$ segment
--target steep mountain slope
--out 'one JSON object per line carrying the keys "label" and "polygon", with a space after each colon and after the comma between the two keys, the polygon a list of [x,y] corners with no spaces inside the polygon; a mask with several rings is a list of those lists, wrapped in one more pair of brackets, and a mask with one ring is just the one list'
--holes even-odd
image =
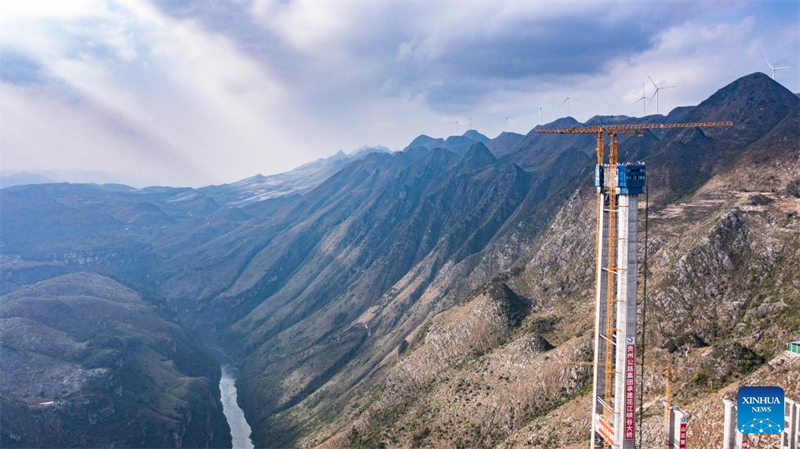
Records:
{"label": "steep mountain slope", "polygon": [[[348,166],[311,191],[267,217],[252,217],[233,230],[185,250],[163,264],[152,277],[155,288],[167,295],[186,318],[205,328],[220,329],[218,333],[241,358],[248,360],[241,377],[245,409],[270,421],[272,412],[302,410],[300,404],[314,394],[326,395],[330,402],[347,397],[352,387],[373,374],[372,368],[433,312],[450,304],[439,300],[447,291],[469,292],[499,268],[507,267],[524,249],[524,243],[546,219],[529,220],[531,214],[547,217],[560,201],[559,192],[574,188],[581,173],[566,172],[568,166],[575,163],[574,155],[567,154],[553,164],[554,177],[532,177],[512,164],[499,163],[483,144],[474,144],[462,158],[448,150],[413,148],[395,155],[373,154]],[[264,424],[260,432],[272,431],[290,442],[297,436],[281,425]],[[263,444],[280,444],[264,433]],[[322,407],[313,414],[329,413]],[[350,362],[361,369],[345,368]]]}
{"label": "steep mountain slope", "polygon": [[[366,396],[371,379],[392,375],[398,349],[411,342],[430,313],[445,308],[488,279],[491,274],[510,266],[510,262],[491,265],[485,261],[503,258],[502,247],[513,241],[517,251],[538,235],[543,222],[511,237],[505,231],[521,222],[513,215],[479,254],[482,262],[467,268],[456,264],[454,273],[446,264],[423,271],[424,276],[406,276],[367,310],[357,304],[370,304],[363,284],[345,294],[348,308],[330,307],[324,318],[299,321],[287,330],[266,340],[255,354],[245,371],[243,386],[249,392],[267,391],[245,407],[261,416],[260,428],[269,430],[260,434],[260,442],[276,444],[293,444],[297,436],[312,432],[313,437],[305,442],[326,440],[324,434],[313,433],[321,418],[339,409],[363,408],[363,401],[350,402],[346,399]],[[571,227],[581,222],[585,225],[557,238],[542,236],[541,244],[546,246],[535,259],[536,263],[518,275],[508,272],[508,283],[521,297],[529,298],[550,318],[574,315],[573,310],[583,310],[585,320],[562,319],[550,338],[563,340],[563,332],[587,334],[591,325],[591,305],[578,299],[591,297],[592,268],[591,249],[592,210],[590,204],[581,217],[565,222]],[[669,151],[683,151],[695,161],[710,162],[708,167],[691,173],[692,182],[661,186],[653,192],[655,197],[669,199],[690,194],[694,186],[735,165],[748,153],[747,145],[753,143],[749,131],[738,127],[707,134],[679,131],[622,140],[626,153],[649,160],[656,174],[685,168],[684,159],[656,157]],[[520,161],[529,167],[532,188],[515,213],[528,220],[538,218],[547,223],[555,210],[546,209],[547,200],[557,198],[561,205],[564,197],[556,193],[578,186],[576,181],[557,184],[548,189],[548,184],[573,176],[589,176],[574,167],[589,167],[594,141],[576,136],[577,144],[553,145],[563,136],[542,136],[530,134],[527,149],[518,144],[519,152],[529,152]],[[710,110],[707,104],[732,111],[741,106],[738,97],[745,85],[756,84],[768,96],[781,97],[780,86],[774,83],[761,86],[761,76],[750,76],[736,82],[737,89],[725,89],[697,107],[701,112]],[[270,304],[273,295],[236,326],[237,332],[249,336],[246,345],[253,345],[252,337],[260,332],[251,322],[266,323],[268,329],[285,322],[286,315]],[[297,292],[283,300],[296,316],[307,312],[295,298],[320,297],[313,283],[300,282]],[[787,113],[782,104],[770,102],[758,112],[775,127]],[[564,246],[565,238],[576,253],[561,251],[552,255],[553,248]],[[330,247],[329,253],[343,255],[339,260],[346,261],[348,251]],[[751,96],[745,106],[759,104],[763,99]],[[577,124],[569,118],[553,126],[571,126]],[[729,161],[710,163],[724,154],[728,156]],[[416,409],[400,400],[400,407],[408,411]],[[702,148],[710,154],[694,156],[694,151]],[[354,321],[349,312],[364,312]],[[529,410],[540,410],[535,402],[527,405]],[[579,341],[566,340],[558,343],[580,345]],[[516,260],[522,254],[511,252],[510,261]],[[469,446],[485,440],[464,441]],[[511,428],[526,421],[524,415]],[[467,414],[482,415],[471,408]],[[704,120],[696,112],[693,120]],[[318,274],[307,278],[316,282]],[[574,211],[587,207],[574,205]],[[752,117],[740,116],[747,123]]]}
{"label": "steep mountain slope", "polygon": [[484,143],[494,155],[499,158],[510,152],[524,137],[523,135],[511,132],[503,132],[495,138]]}
{"label": "steep mountain slope", "polygon": [[[463,159],[445,150],[413,150],[393,156],[372,157],[341,172],[310,194],[292,213],[298,215],[294,225],[281,233],[252,259],[232,287],[213,301],[220,311],[233,297],[263,299],[234,329],[251,363],[243,371],[243,389],[250,394],[245,406],[255,408],[266,417],[272,411],[298,403],[337,372],[357,351],[369,348],[368,336],[378,335],[388,329],[358,317],[407,276],[417,277],[419,282],[429,280],[443,265],[456,263],[485,246],[505,220],[524,199],[529,187],[530,178],[516,167],[498,164],[483,145],[477,143]],[[392,320],[399,319],[397,310],[373,314]],[[277,249],[286,247],[293,251],[276,260]],[[405,293],[406,300],[413,302],[418,293]],[[379,328],[368,332],[369,325]]]}
{"label": "steep mountain slope", "polygon": [[[323,425],[303,441],[310,446],[337,447],[388,445],[434,447],[584,447],[589,434],[588,367],[564,362],[588,360],[593,318],[594,219],[592,190],[588,185],[574,194],[515,266],[499,274],[487,290],[462,306],[452,308],[435,317],[394,354],[394,362],[373,392],[341,406],[346,417]],[[649,324],[647,331],[648,361],[662,365],[671,355],[678,367],[675,402],[692,413],[718,415],[720,404],[716,390],[735,380],[724,390],[730,394],[743,377],[780,352],[788,339],[797,339],[800,328],[800,284],[796,275],[800,265],[800,204],[794,188],[800,178],[800,152],[798,142],[800,110],[796,103],[783,117],[772,116],[773,127],[753,142],[743,130],[729,130],[725,134],[748,145],[714,148],[730,157],[710,169],[698,190],[669,191],[654,185],[655,203],[651,205]],[[659,444],[663,388],[661,373],[648,371],[646,378],[645,448]],[[488,297],[502,305],[504,298],[517,298],[528,315],[518,321],[495,321],[504,315],[486,306]],[[693,427],[692,447],[714,447],[718,430],[705,431],[713,422],[706,420]],[[777,374],[791,372],[791,368],[767,369],[769,382],[796,392],[796,380]],[[647,159],[652,167],[666,171],[674,161],[662,163],[654,154]],[[712,100],[724,106],[737,102],[735,98],[725,99],[725,89]],[[782,110],[782,105],[770,103],[764,107]],[[438,323],[454,323],[449,329]]]}
{"label": "steep mountain slope", "polygon": [[389,153],[388,148],[380,146],[364,146],[349,154],[340,151],[334,155],[305,164],[288,172],[268,176],[258,175],[228,184],[204,187],[199,190],[222,204],[235,207],[241,207],[266,200],[288,196],[305,192],[315,187],[350,162],[360,159],[371,153]]}
{"label": "steep mountain slope", "polygon": [[[591,359],[591,291],[593,270],[582,267],[582,260],[592,260],[592,237],[583,226],[592,226],[591,189],[587,188],[575,193],[523,258],[531,263],[510,268],[459,306],[444,311],[416,333],[408,336],[409,348],[394,355],[396,363],[388,372],[383,383],[370,395],[354,400],[356,406],[345,406],[353,415],[307,438],[311,446],[324,441],[323,447],[373,447],[381,441],[399,445],[473,447],[491,447],[536,417],[541,416],[575,395],[585,392],[591,373],[590,367],[551,362],[558,360],[583,361]],[[516,303],[514,318],[494,323],[502,316],[491,308],[512,300]],[[435,323],[453,323],[446,328]],[[329,431],[343,429],[332,436]]]}
{"label": "steep mountain slope", "polygon": [[735,126],[728,128],[713,128],[705,130],[674,130],[667,133],[661,140],[660,148],[653,154],[653,158],[663,161],[663,165],[650,173],[654,185],[658,185],[662,193],[674,199],[682,192],[695,190],[710,177],[735,163],[742,150],[766,134],[798,106],[798,98],[763,73],[756,73],[738,79],[720,90],[685,115],[682,120],[686,122],[732,120]]}
{"label": "steep mountain slope", "polygon": [[221,410],[218,387],[220,373],[217,363],[174,323],[164,318],[161,307],[115,281],[96,274],[76,273],[51,279],[0,297],[0,357],[4,363],[0,375],[1,421],[0,440],[4,447],[220,447],[231,444],[229,430]]}

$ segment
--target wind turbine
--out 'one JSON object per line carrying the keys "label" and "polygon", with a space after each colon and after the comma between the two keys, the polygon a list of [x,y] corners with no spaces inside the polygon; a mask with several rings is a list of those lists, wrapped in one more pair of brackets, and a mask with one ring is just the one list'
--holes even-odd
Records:
{"label": "wind turbine", "polygon": [[557,109],[558,109],[566,103],[567,107],[567,116],[570,116],[570,101],[573,100],[580,100],[580,98],[573,98],[569,96],[567,96],[562,102]]}
{"label": "wind turbine", "polygon": [[655,89],[653,96],[651,96],[650,101],[651,104],[654,96],[656,98],[657,108],[657,115],[659,112],[659,102],[660,96],[659,94],[660,90],[672,88],[676,88],[678,86],[658,86],[652,79],[648,74],[647,76],[648,78]]}
{"label": "wind turbine", "polygon": [[472,126],[472,117],[470,117],[472,116],[468,117],[469,130],[473,129]]}
{"label": "wind turbine", "polygon": [[642,91],[642,96],[631,104],[635,104],[642,100],[643,108],[643,117],[647,116],[646,115],[646,102],[647,98],[645,94],[645,85],[643,82]]}
{"label": "wind turbine", "polygon": [[792,67],[792,65],[785,66],[775,67],[770,63],[764,55],[762,55],[762,57],[767,64],[771,70],[771,74],[770,75],[773,80],[775,79],[775,75],[777,71],[785,69]]}
{"label": "wind turbine", "polygon": [[453,135],[458,135],[459,130],[458,128],[459,122],[460,121],[456,120],[453,122],[455,126],[455,134]]}
{"label": "wind turbine", "polygon": [[504,119],[504,132],[507,131],[508,127],[508,121],[510,117],[509,116],[505,116]]}
{"label": "wind turbine", "polygon": [[536,106],[536,107],[538,110],[538,125],[541,125],[542,123],[542,114],[543,106]]}

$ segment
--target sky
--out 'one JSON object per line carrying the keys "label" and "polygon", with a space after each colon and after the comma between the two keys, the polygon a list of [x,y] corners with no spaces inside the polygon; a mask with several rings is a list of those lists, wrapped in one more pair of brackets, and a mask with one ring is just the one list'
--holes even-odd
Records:
{"label": "sky", "polygon": [[[775,66],[793,66],[778,72],[775,79],[793,92],[800,92],[800,3],[795,0],[747,1],[579,1],[287,1],[243,0],[3,0],[0,4],[0,168],[4,170],[79,170],[105,172],[136,185],[198,186],[231,182],[251,175],[280,173],[315,159],[377,143],[400,151],[419,133],[441,138],[475,128],[492,138],[504,130],[525,134],[538,124],[540,106],[543,124],[568,114],[583,122],[595,115],[643,115],[641,97],[654,94],[648,74],[657,85],[678,87],[661,90],[658,111],[663,114],[678,106],[697,104],[726,84],[749,73],[769,70],[763,56]],[[647,114],[656,113],[656,101],[645,104]]]}

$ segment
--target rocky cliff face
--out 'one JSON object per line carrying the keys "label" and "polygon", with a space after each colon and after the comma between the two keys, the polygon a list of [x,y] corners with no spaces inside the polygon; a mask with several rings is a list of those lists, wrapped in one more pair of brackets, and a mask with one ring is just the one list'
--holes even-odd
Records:
{"label": "rocky cliff face", "polygon": [[3,366],[0,376],[0,396],[2,403],[0,440],[4,447],[222,447],[230,444],[229,430],[222,413],[218,390],[219,368],[215,361],[198,347],[176,324],[164,318],[159,306],[113,280],[96,274],[76,273],[47,280],[0,297],[0,356]]}
{"label": "rocky cliff face", "polygon": [[[512,333],[488,317],[482,326],[471,323],[469,316],[494,316],[489,313],[466,314],[456,305],[411,333],[373,372],[385,378],[369,395],[366,388],[338,407],[352,411],[330,424],[308,419],[316,401],[306,402],[304,412],[284,413],[285,422],[307,422],[301,433],[320,428],[300,441],[302,445],[330,447],[371,446],[381,442],[390,446],[479,447],[497,445],[541,447],[581,447],[588,437],[588,379],[581,363],[567,364],[571,371],[552,372],[568,361],[585,361],[592,327],[593,208],[591,188],[576,191],[546,225],[525,254],[511,268],[502,270],[495,279],[528,304],[529,312]],[[792,190],[798,176],[797,107],[782,117],[772,118],[772,130],[743,146],[728,148],[732,157],[697,175],[698,190],[656,189],[651,207],[649,325],[649,361],[663,365],[670,356],[684,370],[677,377],[677,403],[683,407],[755,369],[778,352],[797,329],[796,236],[798,202]],[[647,415],[658,415],[664,382],[659,372],[647,372]],[[525,395],[515,389],[529,386],[541,371],[559,379],[552,386],[541,380],[539,394]],[[550,354],[571,350],[567,355],[537,357],[524,349],[528,341],[544,339]],[[660,437],[658,417],[646,420],[646,439],[655,445]],[[447,338],[440,337],[438,321],[463,323]],[[502,373],[518,379],[510,385],[503,384],[505,377],[487,378],[483,372]],[[682,160],[669,160],[660,165],[662,173],[682,165]],[[470,306],[482,311],[487,300],[479,295]],[[660,142],[656,143],[663,153],[673,144]],[[541,394],[551,400],[542,411]],[[471,386],[467,399],[459,385]],[[704,436],[697,436],[697,444],[710,444]],[[738,137],[742,131],[731,130],[729,136]],[[431,329],[437,329],[436,338],[428,338]],[[658,170],[659,162],[654,155],[651,162]],[[515,365],[507,360],[512,354],[517,357]],[[515,391],[513,397],[503,397],[507,391]]]}
{"label": "rocky cliff face", "polygon": [[[773,118],[773,128],[744,147],[726,149],[732,159],[718,163],[697,189],[678,194],[658,188],[650,208],[648,333],[647,363],[664,366],[670,359],[676,364],[675,403],[698,418],[690,433],[692,447],[717,447],[720,437],[721,396],[731,396],[743,383],[780,385],[797,397],[797,380],[792,373],[793,360],[780,355],[786,341],[798,338],[800,285],[797,277],[800,222],[800,202],[793,187],[800,178],[799,110],[796,105],[783,117]],[[307,440],[309,446],[335,447],[382,442],[387,445],[433,447],[584,447],[589,436],[590,382],[580,362],[588,359],[593,319],[594,210],[592,190],[585,187],[570,198],[516,264],[495,277],[517,297],[524,298],[531,310],[513,332],[492,327],[490,318],[482,326],[470,325],[468,333],[459,328],[444,350],[436,340],[417,335],[369,401],[355,400],[353,417],[337,424]],[[658,445],[661,437],[664,382],[660,369],[646,370],[644,441],[645,447]],[[461,340],[492,343],[478,344],[465,362]],[[430,326],[460,314],[455,306],[431,320]],[[529,341],[547,341],[545,352],[525,350]],[[486,300],[477,297],[465,307],[480,309]],[[436,372],[430,376],[402,377],[407,370],[413,373]],[[419,357],[427,362],[414,369],[406,368]],[[519,390],[539,388],[530,396]],[[459,385],[468,386],[468,401]],[[462,313],[457,322],[469,323]],[[483,373],[501,373],[495,379]]]}
{"label": "rocky cliff face", "polygon": [[[592,298],[593,274],[582,268],[594,262],[591,235],[591,191],[583,191],[567,204],[527,255],[530,260],[499,276],[515,297],[523,297],[531,309],[518,325],[497,326],[490,313],[464,313],[485,308],[486,298],[479,296],[462,306],[456,306],[435,317],[428,326],[441,332],[439,322],[457,322],[448,340],[421,335],[414,339],[370,399],[354,401],[354,417],[329,427],[340,432],[315,434],[306,444],[325,447],[374,446],[378,441],[390,446],[453,447],[584,447],[589,434],[590,366],[583,363],[591,358]],[[671,359],[676,365],[675,404],[693,415],[690,434],[691,447],[717,448],[721,437],[721,397],[733,397],[738,386],[745,384],[781,385],[791,397],[798,397],[795,359],[782,360],[781,351],[785,342],[798,336],[800,286],[797,279],[800,200],[782,193],[713,190],[734,172],[710,180],[699,193],[684,202],[663,207],[651,217],[651,266],[647,337],[647,364],[664,366]],[[644,445],[656,447],[661,440],[664,380],[660,369],[646,370]],[[480,325],[471,322],[470,316],[487,316]]]}
{"label": "rocky cliff face", "polygon": [[533,417],[551,410],[567,397],[578,394],[592,372],[587,366],[551,362],[555,360],[586,361],[590,356],[589,340],[583,335],[555,348],[543,335],[553,323],[543,315],[535,314],[527,318],[533,305],[529,300],[519,297],[502,282],[494,281],[476,293],[474,298],[453,307],[433,318],[411,345],[410,354],[398,354],[399,360],[389,372],[381,389],[362,401],[366,409],[347,430],[325,440],[321,447],[375,447],[384,441],[398,446],[469,447],[489,447],[498,443]]}

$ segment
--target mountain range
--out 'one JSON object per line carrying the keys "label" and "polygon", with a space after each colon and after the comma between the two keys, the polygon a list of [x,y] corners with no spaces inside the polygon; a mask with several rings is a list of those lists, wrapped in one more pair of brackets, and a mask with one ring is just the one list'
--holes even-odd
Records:
{"label": "mountain range", "polygon": [[[399,153],[376,148],[320,160],[281,175],[257,176],[230,184],[197,189],[157,187],[136,189],[121,185],[49,184],[15,186],[0,190],[0,331],[24,342],[8,346],[17,359],[47,357],[40,370],[19,362],[18,375],[30,374],[30,386],[0,376],[3,407],[2,441],[21,446],[75,446],[84,443],[71,433],[58,434],[58,440],[36,440],[28,422],[74,417],[68,409],[88,396],[103,398],[109,387],[85,381],[62,393],[46,387],[67,365],[79,377],[97,369],[80,355],[98,339],[101,349],[138,362],[148,381],[130,391],[144,403],[173,404],[201,394],[213,396],[219,370],[202,354],[207,345],[223,350],[240,369],[239,398],[259,447],[583,447],[588,437],[590,368],[556,362],[591,360],[594,263],[593,136],[537,135],[535,127],[526,135],[503,133],[492,140],[474,130],[444,139],[420,135]],[[571,127],[585,124],[732,120],[730,128],[665,130],[620,138],[621,160],[647,163],[649,181],[649,288],[645,337],[648,360],[673,360],[678,368],[675,399],[702,422],[717,415],[718,395],[749,379],[776,379],[791,397],[800,398],[800,380],[785,373],[800,372],[798,360],[780,358],[782,345],[800,331],[800,162],[800,99],[764,74],[752,74],[734,81],[697,106],[678,108],[665,117],[595,117],[583,124],[568,116],[544,127]],[[183,405],[202,408],[206,427],[161,407],[118,407],[104,417],[106,423],[128,422],[136,409],[183,428],[177,447],[223,444],[224,422],[216,399]],[[82,310],[91,324],[107,316],[101,307],[87,307],[85,301],[106,302],[129,298],[131,346],[66,328],[53,320],[62,309]],[[646,373],[645,440],[659,442],[659,401],[665,387],[660,373]],[[722,428],[689,427],[691,447],[716,447]],[[115,437],[91,420],[77,423],[85,434],[105,435],[92,444],[104,445]],[[175,427],[158,425],[147,445],[162,448]],[[53,358],[51,347],[63,332],[75,352]],[[175,379],[199,379],[197,390],[183,391]],[[183,366],[175,358],[193,353],[196,366]],[[136,445],[120,433],[117,445]]]}

